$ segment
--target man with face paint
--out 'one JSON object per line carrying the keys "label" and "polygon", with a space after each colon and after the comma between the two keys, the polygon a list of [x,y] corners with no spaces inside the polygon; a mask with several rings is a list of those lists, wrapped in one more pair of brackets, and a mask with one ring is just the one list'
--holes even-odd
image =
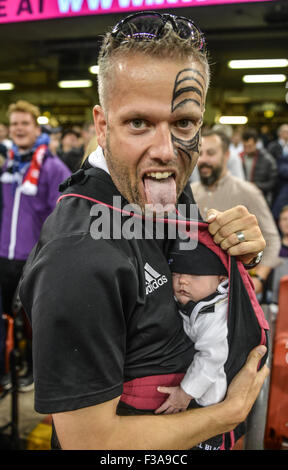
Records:
{"label": "man with face paint", "polygon": [[[109,209],[114,223],[113,198],[119,196],[123,208],[127,203],[136,204],[143,212],[148,204],[155,216],[160,203],[165,214],[174,211],[176,203],[191,204],[193,199],[186,184],[198,158],[200,134],[209,79],[209,69],[204,49],[204,37],[191,20],[150,12],[132,14],[117,25],[104,39],[99,59],[99,88],[100,104],[94,107],[94,119],[99,148],[88,157],[81,169],[63,185],[63,197],[43,231],[41,239],[30,258],[22,282],[20,295],[26,311],[32,319],[35,381],[35,407],[38,412],[53,414],[52,447],[64,449],[189,449],[212,436],[229,431],[245,419],[257,396],[268,372],[265,366],[257,373],[257,366],[265,351],[262,346],[251,352],[244,367],[233,381],[223,402],[200,410],[189,410],[177,415],[154,415],[155,399],[151,394],[156,376],[157,385],[175,385],[190,362],[194,347],[185,334],[173,298],[171,275],[166,259],[167,241],[154,236],[131,240],[122,235],[109,237],[98,239],[96,235],[91,236],[96,208]],[[227,213],[212,211],[209,228],[216,241],[247,264],[264,248],[265,244],[257,223],[242,207]],[[239,244],[234,231],[246,229],[247,242]],[[116,224],[123,225],[124,213]],[[161,393],[155,398],[164,402]]]}

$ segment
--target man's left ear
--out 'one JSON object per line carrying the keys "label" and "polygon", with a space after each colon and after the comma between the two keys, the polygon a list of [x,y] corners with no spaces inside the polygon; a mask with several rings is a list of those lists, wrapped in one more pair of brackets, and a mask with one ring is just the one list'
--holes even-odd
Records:
{"label": "man's left ear", "polygon": [[106,117],[104,111],[102,107],[98,105],[95,105],[93,109],[93,115],[96,133],[98,144],[103,148],[101,149],[105,149],[106,145],[106,140],[107,126]]}

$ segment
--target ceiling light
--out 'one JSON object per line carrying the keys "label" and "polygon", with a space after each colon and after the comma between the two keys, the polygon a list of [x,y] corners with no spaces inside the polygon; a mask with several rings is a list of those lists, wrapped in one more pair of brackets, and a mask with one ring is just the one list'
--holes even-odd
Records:
{"label": "ceiling light", "polygon": [[44,125],[49,123],[49,120],[47,116],[42,115],[43,116],[39,116],[37,119],[37,123],[40,125]]}
{"label": "ceiling light", "polygon": [[269,119],[273,118],[275,113],[274,110],[265,110],[264,113],[264,117]]}
{"label": "ceiling light", "polygon": [[286,76],[283,74],[267,74],[265,75],[243,75],[242,80],[246,83],[278,83],[283,82],[286,80]]}
{"label": "ceiling light", "polygon": [[248,118],[245,116],[221,116],[219,119],[219,123],[222,124],[229,124],[234,125],[232,124],[239,125],[243,125],[247,123],[248,122]]}
{"label": "ceiling light", "polygon": [[15,87],[13,83],[8,82],[6,83],[0,83],[0,90],[3,91],[9,90],[13,90]]}
{"label": "ceiling light", "polygon": [[91,87],[93,83],[92,82],[91,80],[64,80],[57,83],[60,88],[86,88]]}
{"label": "ceiling light", "polygon": [[250,59],[248,60],[230,60],[228,63],[228,67],[232,69],[261,68],[270,68],[287,67],[288,65],[288,60],[286,59]]}
{"label": "ceiling light", "polygon": [[99,66],[97,65],[93,65],[89,67],[89,72],[92,74],[98,74],[99,72]]}

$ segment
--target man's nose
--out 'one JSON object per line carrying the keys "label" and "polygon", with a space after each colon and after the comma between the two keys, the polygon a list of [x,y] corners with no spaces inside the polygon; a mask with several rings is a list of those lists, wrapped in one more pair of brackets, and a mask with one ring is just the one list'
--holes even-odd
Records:
{"label": "man's nose", "polygon": [[150,153],[150,157],[154,160],[160,160],[158,161],[166,164],[175,160],[176,160],[178,155],[177,150],[174,145],[172,139],[172,135],[168,125],[164,124],[156,127],[154,135],[151,142]]}
{"label": "man's nose", "polygon": [[206,162],[206,158],[207,160],[205,152],[201,151],[199,155],[198,162],[197,161],[198,165],[200,161],[202,162]]}

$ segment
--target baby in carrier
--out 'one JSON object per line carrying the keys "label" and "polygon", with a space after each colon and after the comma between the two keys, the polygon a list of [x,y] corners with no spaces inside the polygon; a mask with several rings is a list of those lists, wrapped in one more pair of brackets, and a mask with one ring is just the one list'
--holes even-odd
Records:
{"label": "baby in carrier", "polygon": [[184,330],[194,344],[195,352],[193,360],[179,386],[173,387],[158,387],[158,391],[169,395],[166,401],[154,412],[168,414],[186,410],[190,402],[194,399],[198,405],[205,406],[214,404],[224,399],[227,388],[227,383],[224,365],[227,359],[229,350],[227,336],[228,332],[227,323],[228,297],[228,273],[218,256],[203,244],[198,243],[197,248],[193,250],[181,250],[179,240],[169,254],[169,263],[172,275],[174,295],[177,303],[179,313],[183,319]]}

